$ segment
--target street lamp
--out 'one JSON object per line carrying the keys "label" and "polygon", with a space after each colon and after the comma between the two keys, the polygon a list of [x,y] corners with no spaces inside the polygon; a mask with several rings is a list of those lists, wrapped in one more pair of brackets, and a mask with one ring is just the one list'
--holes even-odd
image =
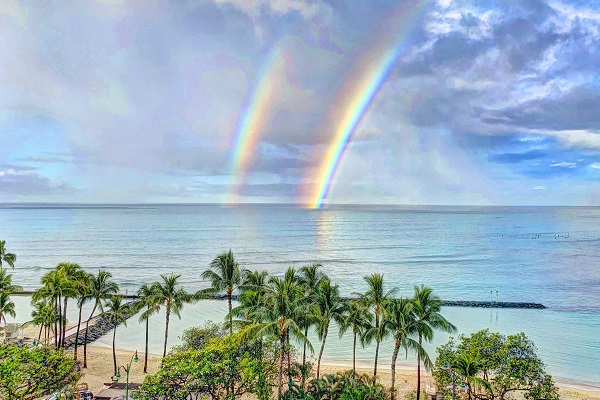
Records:
{"label": "street lamp", "polygon": [[131,367],[133,362],[138,362],[139,360],[137,350],[136,350],[130,361],[127,365],[128,366],[119,366],[117,373],[113,378],[113,379],[118,381],[121,378],[120,371],[122,369],[125,371],[126,375],[126,387],[125,400],[129,400],[129,395],[128,397],[129,389],[129,375]]}
{"label": "street lamp", "polygon": [[442,369],[449,372],[451,376],[452,382],[451,388],[452,390],[452,400],[455,400],[456,387],[455,382],[455,374],[447,360],[445,360],[442,366]]}
{"label": "street lamp", "polygon": [[[449,372],[452,380],[452,386],[451,384],[452,394],[452,400],[455,400],[456,390],[456,374],[455,372],[450,365],[447,360],[445,360],[441,368],[444,370]],[[465,382],[461,382],[459,386],[458,384],[458,389],[462,391],[466,391],[469,387]]]}

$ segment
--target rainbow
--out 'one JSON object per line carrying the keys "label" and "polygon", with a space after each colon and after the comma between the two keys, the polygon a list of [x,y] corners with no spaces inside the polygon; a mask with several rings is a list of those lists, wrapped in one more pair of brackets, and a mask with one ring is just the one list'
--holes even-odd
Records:
{"label": "rainbow", "polygon": [[285,76],[285,58],[279,49],[278,49],[272,53],[268,62],[266,63],[260,78],[254,88],[251,99],[239,122],[235,137],[235,143],[232,158],[232,168],[233,182],[230,188],[228,203],[233,205],[238,202],[240,188],[245,182],[248,169],[253,159],[253,155],[258,149],[259,138],[269,120],[272,109],[272,102],[275,97],[275,92]]}
{"label": "rainbow", "polygon": [[[357,64],[354,73],[350,73],[351,80],[343,87],[334,103],[341,111],[335,114],[334,123],[334,137],[321,162],[316,175],[316,182],[308,196],[310,208],[321,208],[334,182],[344,154],[357,128],[389,74],[393,66],[403,52],[404,48],[402,41],[412,25],[408,23],[422,10],[427,2],[421,1],[405,1],[401,6],[397,8],[375,36],[374,45],[361,59],[361,63]],[[386,38],[391,35],[395,37],[394,43],[390,46]],[[403,27],[402,32],[394,32],[396,24]]]}

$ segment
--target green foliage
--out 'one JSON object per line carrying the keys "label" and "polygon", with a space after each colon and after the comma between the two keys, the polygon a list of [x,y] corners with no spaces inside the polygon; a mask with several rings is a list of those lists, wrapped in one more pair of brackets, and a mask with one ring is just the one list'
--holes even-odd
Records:
{"label": "green foliage", "polygon": [[505,336],[498,333],[491,333],[486,329],[468,336],[460,335],[458,343],[453,339],[437,349],[438,355],[433,374],[439,388],[443,388],[452,384],[453,375],[456,385],[463,383],[467,386],[466,397],[477,399],[488,398],[502,400],[509,398],[513,392],[521,392],[525,399],[558,399],[558,393],[551,376],[544,372],[545,365],[537,355],[535,345],[522,333]]}
{"label": "green foliage", "polygon": [[162,368],[154,375],[147,376],[137,396],[140,399],[157,399],[163,397],[175,400],[207,396],[213,399],[233,399],[238,398],[245,394],[252,394],[261,399],[269,399],[272,392],[276,372],[275,361],[277,357],[277,350],[264,345],[259,341],[249,341],[239,333],[227,337],[211,339],[198,350],[188,350],[171,354],[164,358]]}
{"label": "green foliage", "polygon": [[309,387],[306,394],[311,397],[289,397],[289,399],[332,400],[386,400],[387,396],[385,388],[377,382],[377,378],[367,375],[358,375],[353,371],[346,371],[348,372],[326,375],[321,378],[312,380],[309,384]]}
{"label": "green foliage", "polygon": [[225,330],[223,329],[222,325],[209,321],[200,327],[192,327],[185,330],[179,338],[183,342],[179,345],[173,347],[173,352],[182,352],[192,350],[202,350],[206,344],[217,339],[223,338],[226,334]]}
{"label": "green foliage", "polygon": [[10,344],[0,346],[0,399],[14,400],[40,396],[61,390],[66,387],[73,387],[80,376],[75,367],[76,362],[61,351],[55,350],[48,346],[34,348],[20,347]]}

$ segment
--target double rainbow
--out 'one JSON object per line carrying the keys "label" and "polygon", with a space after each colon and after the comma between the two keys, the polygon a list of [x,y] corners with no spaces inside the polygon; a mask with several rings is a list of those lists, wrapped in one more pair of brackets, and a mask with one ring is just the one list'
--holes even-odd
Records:
{"label": "double rainbow", "polygon": [[[403,52],[405,36],[411,29],[418,13],[426,8],[427,0],[404,0],[390,15],[377,31],[369,49],[363,54],[351,73],[350,78],[339,93],[327,123],[327,131],[333,125],[333,139],[317,169],[316,178],[309,176],[306,181],[315,182],[301,198],[308,199],[310,208],[320,208],[324,203],[333,185],[344,154],[357,128],[388,76],[393,66]],[[253,155],[258,149],[259,139],[273,112],[273,103],[279,84],[285,80],[285,57],[279,48],[272,55],[254,89],[252,97],[238,125],[232,159],[233,181],[229,195],[229,204],[238,203],[239,193],[245,181]]]}

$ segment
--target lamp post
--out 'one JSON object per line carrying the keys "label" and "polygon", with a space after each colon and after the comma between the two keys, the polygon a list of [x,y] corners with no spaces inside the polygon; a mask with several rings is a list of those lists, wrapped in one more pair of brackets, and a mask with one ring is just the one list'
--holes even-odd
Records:
{"label": "lamp post", "polygon": [[[452,400],[455,400],[456,394],[456,374],[448,362],[449,361],[444,361],[443,366],[442,364],[442,369],[449,372],[452,380]],[[462,381],[458,387],[458,388],[463,391],[469,389],[468,385],[463,382]]]}
{"label": "lamp post", "polygon": [[129,395],[128,397],[129,389],[129,375],[131,367],[133,362],[138,362],[139,360],[137,350],[136,350],[130,361],[127,365],[128,366],[119,366],[117,373],[113,378],[113,379],[118,381],[121,378],[120,371],[122,369],[125,371],[126,375],[125,398],[125,400],[129,400]]}

